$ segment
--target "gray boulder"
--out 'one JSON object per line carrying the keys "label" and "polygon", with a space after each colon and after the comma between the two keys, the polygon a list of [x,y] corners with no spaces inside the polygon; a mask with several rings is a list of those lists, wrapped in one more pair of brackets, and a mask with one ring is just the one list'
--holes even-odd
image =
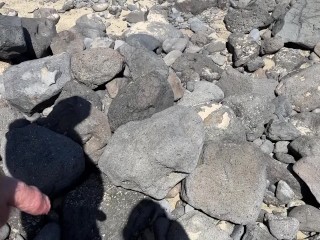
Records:
{"label": "gray boulder", "polygon": [[267,136],[272,140],[278,141],[281,140],[289,140],[287,141],[293,140],[299,137],[301,134],[296,128],[294,125],[289,122],[287,122],[280,120],[271,120],[267,128]]}
{"label": "gray boulder", "polygon": [[98,164],[100,168],[110,179],[115,185],[134,190],[140,191],[157,199],[161,199],[179,182],[195,169],[201,153],[204,140],[204,128],[201,120],[194,110],[180,106],[175,106],[153,115],[151,118],[140,121],[130,122],[117,129],[102,155]]}
{"label": "gray boulder", "polygon": [[182,52],[184,51],[187,46],[188,42],[188,39],[184,38],[170,38],[165,40],[162,45],[162,49],[167,53],[168,53],[174,50],[178,50]]}
{"label": "gray boulder", "polygon": [[258,57],[260,49],[260,47],[258,43],[249,35],[244,34],[240,33],[234,33],[229,36],[228,41],[229,46],[231,51],[233,55],[233,61],[235,66],[238,67],[246,64],[252,60]]}
{"label": "gray boulder", "polygon": [[196,81],[194,84],[194,90],[191,92],[185,92],[184,95],[178,104],[184,106],[196,106],[212,102],[219,102],[224,98],[224,94],[222,90],[216,85],[212,83],[205,81]]}
{"label": "gray boulder", "polygon": [[165,80],[168,78],[169,70],[168,66],[165,63],[162,58],[151,51],[149,51],[144,48],[136,48],[131,46],[127,44],[124,44],[118,49],[120,53],[124,58],[126,63],[130,70],[131,75],[134,80],[140,78],[149,74],[152,72],[157,72],[161,79]]}
{"label": "gray boulder", "polygon": [[56,31],[55,22],[49,19],[41,18],[21,18],[22,26],[24,30],[24,34],[26,42],[27,42],[28,50],[27,54],[32,58],[40,58],[45,57],[50,55],[49,47],[53,38],[57,33]]}
{"label": "gray boulder", "polygon": [[140,77],[131,82],[120,90],[120,91],[111,103],[108,112],[108,117],[112,131],[114,131],[120,126],[131,121],[141,120],[150,117],[154,114],[174,105],[174,97],[172,89],[167,79],[163,79],[163,76],[156,72],[152,72]]}
{"label": "gray boulder", "polygon": [[276,90],[276,94],[286,96],[293,106],[294,110],[301,112],[308,112],[320,107],[320,97],[319,93],[320,85],[320,81],[317,77],[320,73],[320,64],[316,64],[308,68],[303,69],[291,76],[286,77],[282,79]]}
{"label": "gray boulder", "polygon": [[264,124],[268,123],[273,117],[273,114],[275,110],[275,107],[270,100],[267,99],[262,96],[256,95],[234,95],[228,97],[223,100],[223,104],[227,105],[234,111],[236,115],[241,121],[246,130],[247,140],[252,141],[258,138],[263,134],[264,130]]}
{"label": "gray boulder", "polygon": [[310,190],[315,197],[319,204],[320,202],[320,185],[319,181],[320,177],[320,169],[319,156],[312,156],[308,157],[305,157],[296,162],[293,167],[294,172],[307,184]]}
{"label": "gray boulder", "polygon": [[36,186],[42,191],[47,194],[55,194],[60,192],[75,182],[80,176],[84,170],[85,166],[85,161],[82,148],[77,144],[65,136],[55,133],[43,127],[35,125],[29,125],[22,128],[17,128],[10,130],[2,140],[1,149],[1,156],[4,162],[4,171],[6,175],[14,177],[23,181],[30,185]]}
{"label": "gray boulder", "polygon": [[[185,201],[192,206],[203,211],[207,214],[218,219],[230,221],[239,224],[246,224],[255,222],[259,214],[266,186],[266,171],[265,160],[268,156],[259,151],[252,143],[243,143],[213,142],[206,144],[203,155],[202,164],[197,167],[185,180],[182,196]],[[241,174],[246,171],[245,175]],[[243,177],[239,178],[240,174]]]}
{"label": "gray boulder", "polygon": [[161,46],[161,42],[154,37],[150,35],[144,34],[135,34],[128,36],[126,39],[126,43],[136,48],[139,48],[144,47],[149,50],[152,51],[153,51]]}
{"label": "gray boulder", "polygon": [[177,72],[181,72],[182,74],[181,81],[183,82],[187,82],[194,79],[191,78],[192,73],[196,73],[203,79],[211,82],[220,78],[220,76],[223,72],[221,68],[216,64],[212,61],[212,59],[202,54],[196,53],[184,53],[173,63],[172,68]]}
{"label": "gray boulder", "polygon": [[124,34],[125,37],[128,37],[134,34],[144,34],[149,35],[155,38],[162,43],[167,39],[170,38],[179,38],[183,37],[183,33],[165,20],[163,21],[156,21],[150,20],[152,21],[141,22],[137,23],[133,26],[127,31]]}
{"label": "gray boulder", "polygon": [[273,27],[273,35],[281,37],[285,43],[294,43],[310,49],[313,49],[318,42],[320,37],[320,21],[317,15],[318,11],[317,10],[320,6],[319,2],[315,0],[297,0],[293,5],[288,12],[281,17]]}
{"label": "gray boulder", "polygon": [[234,95],[243,95],[252,94],[261,95],[271,99],[275,98],[275,92],[274,94],[275,89],[278,84],[278,81],[271,79],[265,79],[267,78],[259,79],[253,78],[249,76],[243,74],[233,68],[229,67],[222,74],[220,80],[216,83],[224,92],[226,97]]}
{"label": "gray boulder", "polygon": [[289,148],[293,154],[300,158],[303,157],[320,156],[320,137],[318,136],[301,136],[293,141],[289,144]]}
{"label": "gray boulder", "polygon": [[231,109],[218,103],[211,103],[209,104],[203,105],[196,108],[198,113],[203,120],[205,128],[206,142],[211,141],[246,141],[246,135],[244,127]]}
{"label": "gray boulder", "polygon": [[268,230],[268,228],[264,225],[260,223],[256,224],[250,224],[246,226],[246,232],[243,237],[242,240],[275,240],[277,239],[273,237]]}
{"label": "gray boulder", "polygon": [[46,101],[58,94],[66,83],[71,80],[70,61],[70,56],[65,53],[36,60],[28,61],[12,66],[5,71],[3,75],[3,79],[5,91],[5,98],[13,105],[23,112],[30,113],[39,109],[37,108],[42,108]]}
{"label": "gray boulder", "polygon": [[[217,239],[222,240],[229,240],[233,239],[228,235],[228,233],[223,231],[216,226],[216,220],[198,211],[194,210],[185,214],[176,221],[178,222],[173,222],[170,226],[166,239],[171,240],[183,240],[183,234],[187,234],[188,239],[201,240],[211,240],[213,236]],[[181,231],[185,231],[185,233],[181,233]]]}
{"label": "gray boulder", "polygon": [[16,17],[5,16],[1,16],[0,19],[0,58],[3,59],[11,59],[19,57],[20,55],[21,54],[27,51],[27,47],[23,30],[21,19]]}
{"label": "gray boulder", "polygon": [[273,19],[265,8],[261,8],[258,4],[253,4],[243,9],[230,7],[226,15],[224,21],[228,30],[232,32],[249,33],[252,29],[257,28],[266,27],[272,23]]}
{"label": "gray boulder", "polygon": [[201,0],[194,2],[196,1],[190,0],[180,0],[175,2],[175,6],[179,11],[186,12],[190,12],[195,15],[199,14],[205,10],[212,7],[216,7],[218,3],[218,0]]}
{"label": "gray boulder", "polygon": [[66,52],[70,54],[83,51],[85,47],[82,37],[78,34],[71,31],[69,31],[65,30],[60,32],[53,38],[51,43],[50,46],[51,49],[53,54],[59,54],[63,52]]}
{"label": "gray boulder", "polygon": [[264,67],[265,65],[265,64],[262,58],[260,57],[258,57],[250,61],[246,64],[246,67],[249,72],[253,72]]}
{"label": "gray boulder", "polygon": [[273,37],[275,38],[264,39],[261,44],[261,48],[260,50],[261,54],[271,54],[275,53],[281,49],[283,46],[284,48],[284,42],[281,37]]}
{"label": "gray boulder", "polygon": [[295,195],[293,191],[288,184],[284,181],[280,180],[277,185],[276,193],[276,197],[281,201],[281,203],[287,204],[292,200],[294,199],[294,195]]}
{"label": "gray boulder", "polygon": [[300,131],[301,135],[312,136],[316,136],[320,134],[320,115],[319,113],[309,112],[305,112],[301,113],[298,113],[291,117],[290,122]]}
{"label": "gray boulder", "polygon": [[33,13],[33,17],[36,18],[46,18],[52,20],[56,25],[59,22],[60,18],[60,16],[55,8],[37,8]]}
{"label": "gray boulder", "polygon": [[299,221],[296,219],[291,217],[287,217],[277,216],[272,214],[268,214],[267,216],[268,220],[268,224],[271,234],[277,238],[278,239],[294,239],[296,236],[299,229]]}
{"label": "gray boulder", "polygon": [[122,56],[116,51],[112,49],[106,48],[93,48],[82,52],[74,53],[71,58],[71,67],[72,73],[75,79],[93,89],[111,80],[119,73],[123,70],[124,64],[124,60]]}
{"label": "gray boulder", "polygon": [[93,39],[99,37],[105,37],[106,35],[106,26],[103,21],[103,18],[99,16],[99,15],[95,13],[91,13],[91,14],[84,15],[80,17],[80,18],[76,20],[75,30],[81,34],[85,37],[91,38]]}
{"label": "gray boulder", "polygon": [[299,221],[299,230],[301,231],[314,232],[320,232],[320,210],[310,205],[301,205],[303,206],[299,206],[295,207],[290,211],[288,216],[295,218]]}

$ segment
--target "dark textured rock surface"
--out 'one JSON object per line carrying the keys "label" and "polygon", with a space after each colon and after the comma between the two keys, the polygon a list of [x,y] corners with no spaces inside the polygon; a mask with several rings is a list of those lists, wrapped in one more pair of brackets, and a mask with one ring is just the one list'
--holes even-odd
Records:
{"label": "dark textured rock surface", "polygon": [[3,79],[5,91],[5,98],[13,105],[23,112],[30,113],[37,109],[34,108],[41,108],[44,102],[50,99],[60,93],[64,85],[71,80],[70,61],[70,56],[65,53],[40,59],[24,62],[18,65],[15,65],[6,70],[3,75]]}
{"label": "dark textured rock surface", "polygon": [[252,29],[256,28],[265,27],[271,24],[273,20],[266,9],[264,9],[260,8],[258,4],[253,4],[249,7],[244,9],[241,9],[229,8],[228,12],[224,20],[226,24],[227,29],[232,32],[234,32],[249,33]]}
{"label": "dark textured rock surface", "polygon": [[[102,171],[107,174],[111,181],[118,186],[139,191],[158,199],[164,198],[170,189],[192,172],[198,163],[204,140],[204,129],[200,118],[195,111],[186,107],[178,106],[174,106],[154,115],[152,117],[142,121],[130,122],[117,129],[99,161],[99,166]],[[122,151],[125,147],[126,151]]]}
{"label": "dark textured rock surface", "polygon": [[27,51],[27,46],[24,35],[21,19],[16,17],[5,16],[1,16],[0,19],[0,37],[1,35],[0,42],[0,58],[3,59],[10,59],[19,57],[20,55],[21,54]]}
{"label": "dark textured rock surface", "polygon": [[[247,143],[225,143],[227,142],[217,143],[213,142],[205,145],[203,157],[203,164],[199,165],[185,180],[183,192],[183,199],[196,208],[200,209],[210,216],[240,224],[246,224],[255,222],[258,217],[266,185],[266,170],[264,162],[268,156],[257,150],[253,144]],[[242,178],[237,177],[245,170],[246,175],[242,175]]]}
{"label": "dark textured rock surface", "polygon": [[319,29],[320,25],[320,21],[317,15],[320,8],[320,3],[315,0],[297,0],[286,14],[281,17],[278,21],[273,28],[273,33],[275,36],[279,36],[286,42],[290,42],[295,43],[308,48],[313,49],[316,44],[318,43],[320,35],[320,31]]}
{"label": "dark textured rock surface", "polygon": [[124,64],[124,60],[122,56],[116,51],[108,48],[94,48],[85,51],[73,54],[71,58],[71,65],[72,73],[76,80],[92,88],[96,88],[96,87],[105,83],[113,79],[117,74],[123,70]]}
{"label": "dark textured rock surface", "polygon": [[154,114],[174,105],[174,99],[173,92],[170,85],[167,80],[168,79],[163,79],[161,75],[157,72],[153,72],[146,75],[140,77],[136,79],[121,89],[117,96],[112,101],[108,112],[108,116],[111,128],[114,131],[120,126],[128,122],[137,120],[141,120],[150,117]]}
{"label": "dark textured rock surface", "polygon": [[319,107],[320,107],[320,96],[319,91],[320,87],[320,81],[317,77],[320,73],[320,64],[316,64],[308,68],[300,70],[300,71],[292,76],[289,76],[282,79],[276,90],[277,94],[280,95],[286,96],[293,106],[295,110],[300,112],[311,111]]}

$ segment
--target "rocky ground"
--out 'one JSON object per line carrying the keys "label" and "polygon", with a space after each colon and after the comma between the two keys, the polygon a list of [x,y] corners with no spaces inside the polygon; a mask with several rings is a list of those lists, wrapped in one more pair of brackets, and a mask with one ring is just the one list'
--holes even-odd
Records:
{"label": "rocky ground", "polygon": [[51,198],[53,210],[46,216],[33,217],[14,209],[7,224],[0,229],[0,240],[59,240],[135,240],[267,240],[320,239],[320,31],[319,0],[160,0],[156,1],[122,0],[31,0],[27,1],[9,0],[0,4],[0,128],[1,150],[0,173],[15,177],[39,188]]}

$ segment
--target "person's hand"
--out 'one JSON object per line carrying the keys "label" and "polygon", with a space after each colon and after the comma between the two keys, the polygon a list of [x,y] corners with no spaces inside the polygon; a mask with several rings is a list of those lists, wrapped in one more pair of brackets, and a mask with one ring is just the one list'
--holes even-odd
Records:
{"label": "person's hand", "polygon": [[38,215],[47,214],[50,210],[51,206],[49,198],[45,195],[39,191],[39,189],[33,186],[29,186],[22,182],[10,177],[0,176],[0,227],[5,224],[9,216],[10,211],[10,207],[15,207],[24,212],[34,215]]}

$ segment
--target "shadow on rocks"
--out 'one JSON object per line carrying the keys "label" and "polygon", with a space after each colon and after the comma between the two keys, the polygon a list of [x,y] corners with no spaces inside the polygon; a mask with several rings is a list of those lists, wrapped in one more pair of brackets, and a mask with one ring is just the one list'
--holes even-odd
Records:
{"label": "shadow on rocks", "polygon": [[[187,234],[181,225],[177,221],[169,219],[165,210],[157,203],[149,199],[144,199],[135,206],[131,212],[126,225],[123,230],[123,240],[189,240]],[[168,232],[171,231],[175,232],[174,236]]]}
{"label": "shadow on rocks", "polygon": [[[52,209],[48,216],[33,216],[13,210],[9,220],[13,232],[19,232],[26,240],[33,239],[40,232],[44,238],[38,235],[35,239],[54,239],[49,236],[57,236],[57,233],[44,232],[39,230],[51,228],[43,228],[47,223],[54,222],[58,223],[60,227],[58,235],[61,231],[61,239],[66,240],[75,239],[79,240],[83,239],[102,240],[96,220],[102,221],[106,220],[106,215],[98,209],[104,194],[100,172],[92,161],[83,151],[82,146],[84,137],[79,135],[75,127],[89,116],[91,108],[91,103],[84,99],[76,96],[57,102],[52,111],[46,118],[42,118],[33,123],[28,122],[22,118],[10,123],[9,131],[1,145],[4,163],[4,169],[6,173],[31,185],[37,186],[40,190],[49,195],[52,205]],[[87,186],[85,181],[94,173],[96,177],[94,186]]]}

